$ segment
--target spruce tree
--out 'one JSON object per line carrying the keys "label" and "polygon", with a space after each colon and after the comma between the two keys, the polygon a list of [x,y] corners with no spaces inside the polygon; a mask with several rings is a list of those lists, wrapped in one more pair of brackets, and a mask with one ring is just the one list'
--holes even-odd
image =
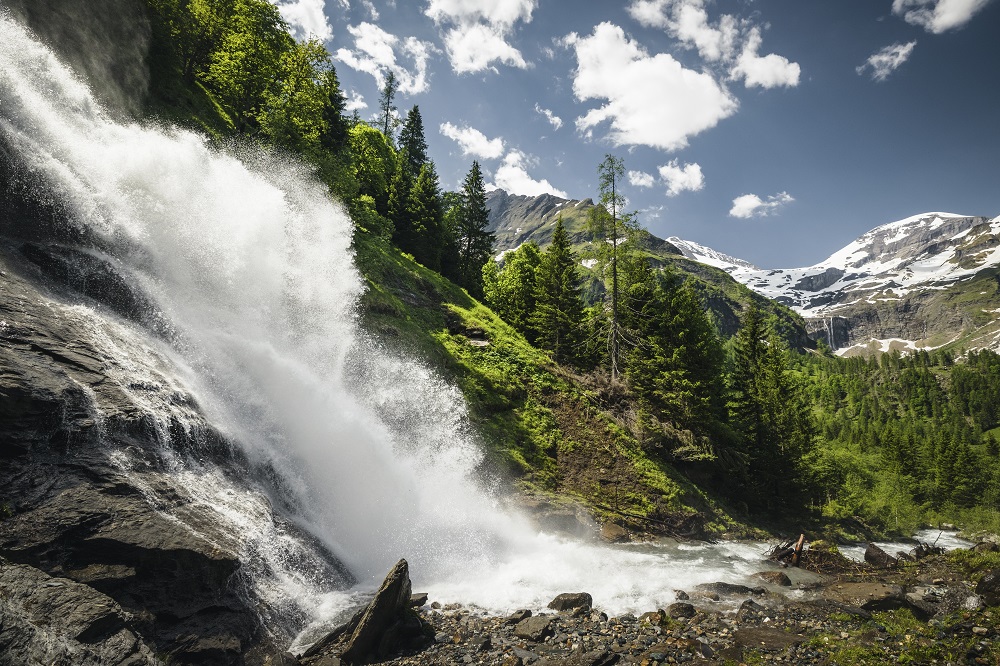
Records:
{"label": "spruce tree", "polygon": [[376,121],[377,128],[380,129],[390,144],[394,142],[394,130],[398,122],[394,112],[397,110],[394,104],[394,99],[398,89],[398,82],[394,73],[390,70],[386,76],[384,84],[380,94],[378,105],[378,115]]}
{"label": "spruce tree", "polygon": [[482,296],[482,267],[490,258],[494,241],[494,234],[488,230],[489,212],[486,206],[486,192],[481,169],[478,161],[474,161],[463,183],[459,208],[455,229],[459,251],[458,274],[458,283],[469,291],[474,297]]}
{"label": "spruce tree", "polygon": [[551,351],[556,361],[560,363],[574,363],[578,357],[583,316],[583,306],[580,283],[576,268],[577,260],[572,250],[561,216],[558,217],[550,245],[542,256],[536,275],[534,296],[535,308],[529,319],[529,325],[533,329],[538,346]]}
{"label": "spruce tree", "polygon": [[418,177],[411,190],[408,202],[407,215],[412,236],[412,253],[416,260],[432,270],[440,271],[443,236],[443,213],[439,182],[433,162],[426,162],[420,169]]}
{"label": "spruce tree", "polygon": [[415,234],[410,217],[410,198],[414,183],[409,170],[405,153],[397,153],[395,163],[395,168],[389,186],[387,216],[394,226],[393,241],[396,246],[406,252],[412,253],[416,241]]}
{"label": "spruce tree", "polygon": [[399,140],[400,153],[406,153],[408,168],[413,179],[417,178],[423,165],[428,162],[427,147],[422,119],[418,106],[414,105],[408,113],[400,131]]}

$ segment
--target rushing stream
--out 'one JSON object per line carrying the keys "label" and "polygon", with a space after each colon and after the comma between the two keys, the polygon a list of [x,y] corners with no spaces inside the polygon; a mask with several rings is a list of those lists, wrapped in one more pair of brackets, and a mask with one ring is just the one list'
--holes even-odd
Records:
{"label": "rushing stream", "polygon": [[[322,623],[354,605],[359,590],[371,590],[399,557],[408,558],[415,587],[442,602],[460,602],[495,611],[542,607],[559,592],[587,590],[607,613],[651,610],[674,600],[674,590],[716,580],[740,581],[761,568],[765,544],[684,545],[612,547],[536,533],[522,517],[505,509],[474,472],[482,457],[458,391],[421,364],[386,353],[359,330],[354,311],[363,286],[351,253],[352,221],[299,164],[249,149],[218,150],[200,136],[180,129],[119,121],[99,105],[84,82],[21,25],[0,9],[0,132],[26,170],[45,182],[89,240],[87,251],[107,261],[154,305],[161,328],[155,334],[123,321],[140,346],[170,358],[178,373],[172,380],[194,396],[211,423],[246,450],[251,459],[276,471],[284,496],[265,499],[260,492],[232,486],[224,477],[177,461],[193,500],[212,507],[234,536],[254,542],[268,562],[257,582],[262,598],[295,604],[308,623]],[[296,568],[304,559],[287,554],[307,547],[273,525],[272,503],[340,558],[360,582],[357,590],[328,590],[322,578]],[[121,384],[130,386],[129,363],[121,363]]]}

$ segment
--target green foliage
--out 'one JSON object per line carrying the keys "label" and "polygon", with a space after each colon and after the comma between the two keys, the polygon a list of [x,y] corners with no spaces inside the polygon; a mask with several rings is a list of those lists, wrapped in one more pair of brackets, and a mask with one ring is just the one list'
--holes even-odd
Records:
{"label": "green foliage", "polygon": [[764,320],[759,310],[752,303],[744,317],[742,326],[733,341],[731,367],[729,375],[729,408],[733,425],[740,432],[741,456],[747,463],[744,472],[748,500],[758,506],[771,507],[797,494],[801,483],[799,468],[802,457],[812,446],[813,426],[802,387],[789,371],[788,350],[770,323]]}
{"label": "green foliage", "polygon": [[534,332],[529,325],[529,321],[536,308],[536,279],[537,271],[542,261],[542,255],[535,243],[526,243],[514,251],[505,253],[502,266],[494,261],[487,261],[483,268],[483,286],[484,302],[505,321],[530,340],[534,340]]}
{"label": "green foliage", "polygon": [[395,152],[386,140],[384,135],[376,129],[364,123],[358,123],[351,127],[348,137],[349,146],[353,159],[353,172],[358,185],[358,194],[368,196],[372,198],[380,215],[389,217],[389,174],[394,171],[396,162]]}
{"label": "green foliage", "polygon": [[551,244],[541,258],[536,274],[533,297],[535,305],[528,317],[527,323],[540,347],[551,351],[556,361],[565,364],[576,364],[580,355],[580,344],[582,335],[583,305],[577,269],[577,259],[571,248],[561,217],[557,221]]}
{"label": "green foliage", "polygon": [[422,118],[418,106],[414,105],[408,113],[401,129],[399,139],[399,145],[400,153],[405,154],[407,167],[412,178],[416,179],[422,167],[428,162],[427,147]]}
{"label": "green foliage", "polygon": [[493,242],[493,234],[488,231],[489,213],[486,207],[486,193],[481,169],[478,161],[474,161],[463,183],[460,198],[454,218],[454,233],[458,249],[457,282],[475,296],[480,296],[482,292],[482,267],[490,258]]}
{"label": "green foliage", "polygon": [[216,49],[212,52],[205,79],[233,120],[238,132],[255,131],[258,127],[258,118],[262,111],[271,87],[281,80],[283,56],[296,47],[275,5],[263,0],[234,0],[233,12]]}

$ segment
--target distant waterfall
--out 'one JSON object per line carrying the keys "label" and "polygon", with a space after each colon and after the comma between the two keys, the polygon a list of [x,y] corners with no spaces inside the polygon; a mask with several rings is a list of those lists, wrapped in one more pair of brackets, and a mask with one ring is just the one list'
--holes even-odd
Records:
{"label": "distant waterfall", "polygon": [[833,322],[834,324],[834,317],[830,317],[825,319],[827,337],[830,348],[834,353],[838,349],[835,336]]}

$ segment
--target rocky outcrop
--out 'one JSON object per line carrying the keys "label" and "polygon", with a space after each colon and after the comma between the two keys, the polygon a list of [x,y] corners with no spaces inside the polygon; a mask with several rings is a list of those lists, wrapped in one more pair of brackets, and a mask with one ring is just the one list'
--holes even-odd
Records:
{"label": "rocky outcrop", "polygon": [[[19,663],[151,663],[154,652],[177,664],[250,664],[281,653],[291,626],[265,626],[243,560],[245,545],[237,534],[226,530],[212,506],[196,501],[175,472],[207,464],[244,476],[254,476],[245,458],[203,419],[193,398],[177,382],[169,360],[149,347],[147,336],[116,317],[130,315],[97,299],[108,294],[121,294],[121,283],[109,278],[104,292],[91,283],[88,295],[73,290],[72,275],[51,272],[69,254],[58,252],[48,264],[44,245],[21,246],[27,253],[0,251],[0,506],[0,555],[8,560],[2,572],[4,622],[1,640],[17,653],[42,655]],[[36,614],[51,607],[51,621]]]}
{"label": "rocky outcrop", "polygon": [[32,664],[87,666],[141,666],[161,663],[135,630],[132,616],[112,599],[91,587],[69,579],[52,577],[31,566],[0,561],[0,666],[21,666]]}
{"label": "rocky outcrop", "polygon": [[411,585],[407,560],[400,560],[387,575],[371,602],[352,617],[349,621],[315,643],[301,655],[301,663],[320,666],[335,659],[347,664],[363,664],[379,658],[383,658],[400,650],[421,645],[424,638],[420,618],[411,609]]}

